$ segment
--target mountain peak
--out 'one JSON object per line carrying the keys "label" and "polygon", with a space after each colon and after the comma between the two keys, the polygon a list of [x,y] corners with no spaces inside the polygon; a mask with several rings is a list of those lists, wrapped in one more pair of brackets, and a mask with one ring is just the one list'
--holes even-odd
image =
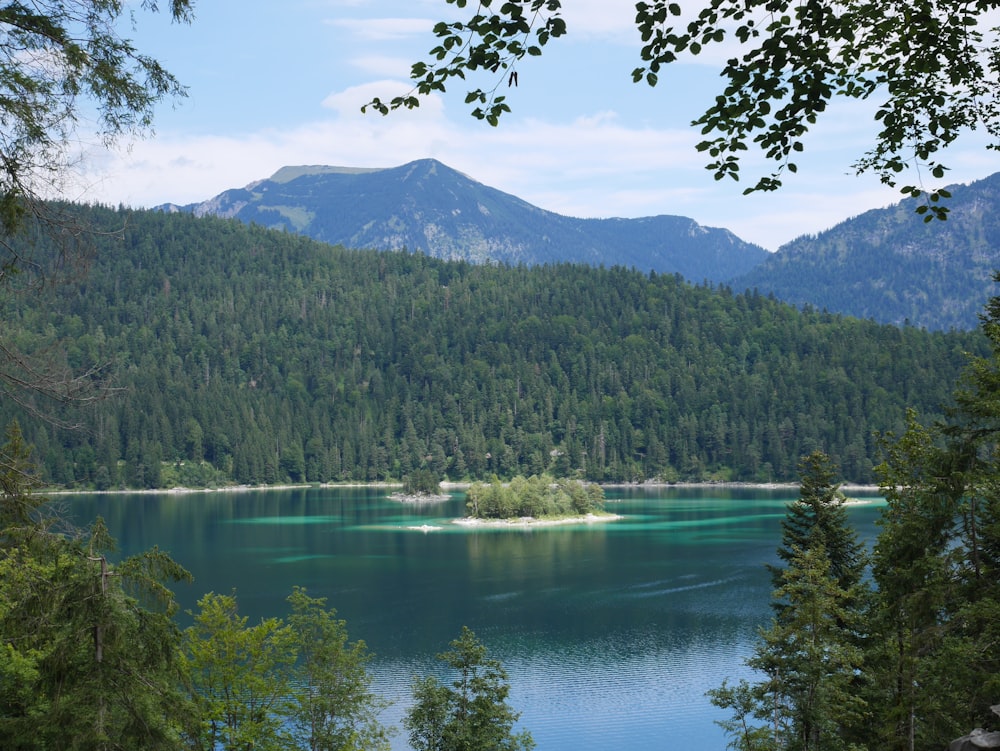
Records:
{"label": "mountain peak", "polygon": [[272,182],[281,184],[290,182],[295,179],[305,176],[333,174],[354,175],[381,171],[381,168],[358,168],[322,165],[302,165],[298,166],[283,166],[268,179]]}
{"label": "mountain peak", "polygon": [[218,215],[303,234],[317,240],[348,247],[419,252],[445,259],[484,263],[527,264],[572,263],[629,267],[660,273],[678,273],[694,282],[719,282],[749,270],[767,255],[762,248],[742,241],[727,230],[701,227],[690,218],[667,216],[614,220],[576,219],[545,211],[509,194],[483,184],[431,157],[390,168],[351,168],[321,165],[284,166],[268,178],[186,208],[197,215]]}
{"label": "mountain peak", "polygon": [[[268,180],[274,183],[285,184],[301,177],[331,175],[361,175],[389,171],[402,171],[409,175],[418,172],[430,175],[436,174],[440,171],[457,175],[470,179],[465,175],[432,158],[425,158],[416,160],[397,167],[385,168],[370,168],[327,165],[287,165],[278,169]],[[254,181],[251,186],[259,185],[261,181]]]}

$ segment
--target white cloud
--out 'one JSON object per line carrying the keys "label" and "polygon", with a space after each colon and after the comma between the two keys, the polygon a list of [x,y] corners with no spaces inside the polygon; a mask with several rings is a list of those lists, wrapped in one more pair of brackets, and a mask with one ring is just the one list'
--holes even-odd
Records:
{"label": "white cloud", "polygon": [[624,42],[635,42],[638,36],[635,23],[635,0],[572,0],[565,4],[562,14],[567,24],[568,37],[576,38],[582,37],[602,37]]}
{"label": "white cloud", "polygon": [[[497,129],[472,119],[456,98],[425,97],[417,110],[363,115],[359,108],[375,96],[385,99],[410,91],[410,83],[388,78],[334,91],[322,102],[330,117],[291,128],[259,130],[239,135],[184,135],[163,130],[155,140],[137,143],[130,152],[93,152],[80,194],[96,200],[139,206],[200,201],[267,176],[286,164],[326,164],[354,167],[389,167],[431,156],[481,182],[558,213],[582,217],[635,216],[670,214],[688,215],[703,224],[731,229],[740,237],[772,249],[804,233],[819,231],[862,211],[898,200],[898,192],[879,186],[875,178],[858,179],[847,174],[854,147],[865,143],[866,134],[857,130],[861,109],[851,106],[828,112],[799,163],[800,173],[787,176],[786,185],[778,194],[744,197],[741,190],[773,167],[752,151],[744,157],[744,183],[716,182],[704,168],[706,158],[694,149],[702,135],[682,122],[652,119],[640,124],[626,119],[614,109],[596,109],[571,119],[521,118],[517,110]],[[965,169],[949,175],[949,182],[976,179],[989,172],[981,157],[963,160]]]}
{"label": "white cloud", "polygon": [[381,18],[351,19],[337,18],[324,21],[328,25],[343,29],[356,39],[371,41],[394,41],[420,35],[430,37],[434,22],[427,19],[413,18]]}
{"label": "white cloud", "polygon": [[500,128],[491,128],[459,112],[457,123],[448,119],[444,102],[439,97],[427,97],[416,111],[397,111],[386,117],[373,113],[362,115],[359,108],[376,94],[385,98],[407,91],[406,84],[386,80],[349,88],[328,96],[323,105],[331,110],[332,118],[285,130],[264,130],[245,136],[177,136],[164,132],[154,141],[136,143],[131,152],[104,154],[90,160],[92,178],[103,177],[93,192],[101,199],[143,205],[200,200],[266,176],[285,164],[331,164],[361,167],[395,166],[417,158],[434,157],[485,183],[530,199],[525,193],[555,194],[567,179],[589,179],[602,176],[609,182],[621,180],[620,175],[696,166],[689,132],[626,127],[612,113],[601,113],[561,124],[534,120],[511,120]]}
{"label": "white cloud", "polygon": [[400,79],[408,78],[414,59],[409,58],[384,55],[365,55],[352,58],[348,61],[352,66],[365,73],[371,75]]}

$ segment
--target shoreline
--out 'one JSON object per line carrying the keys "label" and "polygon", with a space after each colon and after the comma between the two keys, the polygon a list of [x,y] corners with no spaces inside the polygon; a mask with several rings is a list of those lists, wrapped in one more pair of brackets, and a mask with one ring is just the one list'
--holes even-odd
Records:
{"label": "shoreline", "polygon": [[127,489],[105,490],[38,490],[39,494],[47,496],[64,495],[118,495],[131,494],[154,495],[178,495],[208,493],[232,493],[343,488],[384,488],[401,487],[404,483],[400,482],[348,483],[317,483],[266,485],[236,485],[213,488],[197,488],[179,487],[160,489]]}
{"label": "shoreline", "polygon": [[[87,495],[122,495],[127,494],[158,495],[175,495],[209,493],[238,493],[272,491],[348,488],[398,488],[403,486],[402,480],[381,482],[349,482],[260,485],[236,485],[213,488],[197,488],[179,487],[159,489],[71,490],[64,489],[48,490],[40,489],[37,494],[44,496]],[[644,482],[640,483],[596,483],[603,488],[743,488],[773,490],[794,490],[801,486],[797,483],[708,482],[673,483],[663,482]],[[879,493],[879,486],[844,482],[837,487],[846,492]],[[445,491],[463,490],[470,486],[472,482],[443,482],[439,485]]]}
{"label": "shoreline", "polygon": [[465,517],[451,520],[451,524],[464,527],[507,528],[527,528],[557,526],[572,524],[588,524],[610,522],[625,518],[624,516],[615,514],[596,514],[590,513],[585,515],[552,519],[540,519],[532,517],[524,517],[508,519],[485,519]]}
{"label": "shoreline", "polygon": [[395,492],[387,496],[390,500],[405,504],[416,505],[431,504],[444,502],[451,499],[450,494],[427,494],[423,493],[409,494],[399,492]]}

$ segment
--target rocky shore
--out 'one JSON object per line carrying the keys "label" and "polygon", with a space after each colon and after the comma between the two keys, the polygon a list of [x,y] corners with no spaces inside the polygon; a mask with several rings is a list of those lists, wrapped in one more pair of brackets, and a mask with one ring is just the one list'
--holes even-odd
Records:
{"label": "rocky shore", "polygon": [[420,503],[433,503],[446,501],[450,500],[451,496],[446,494],[427,494],[423,493],[413,494],[408,494],[401,492],[394,492],[388,496],[390,499],[398,502],[419,504]]}
{"label": "rocky shore", "polygon": [[589,524],[608,522],[622,519],[622,516],[613,514],[590,514],[549,519],[544,518],[524,517],[509,519],[485,519],[468,517],[452,520],[453,524],[468,527],[496,527],[500,528],[517,527],[543,527],[585,523]]}

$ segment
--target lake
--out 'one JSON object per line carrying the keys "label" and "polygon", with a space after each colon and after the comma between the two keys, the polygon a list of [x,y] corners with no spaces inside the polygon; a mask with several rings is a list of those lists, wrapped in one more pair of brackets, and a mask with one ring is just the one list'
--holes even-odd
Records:
{"label": "lake", "polygon": [[[382,719],[399,727],[413,676],[441,672],[434,658],[467,624],[506,667],[512,687],[510,700],[541,751],[655,750],[722,751],[726,738],[713,721],[721,716],[704,695],[724,679],[749,675],[742,663],[751,652],[758,627],[769,620],[770,579],[764,565],[774,561],[786,504],[797,496],[795,489],[630,487],[606,489],[609,510],[624,517],[613,522],[530,529],[464,529],[448,523],[465,508],[462,493],[443,503],[414,505],[389,500],[387,488],[334,488],[213,493],[89,495],[66,500],[73,517],[80,522],[103,516],[126,554],[159,545],[194,574],[195,584],[178,588],[178,598],[188,610],[204,592],[237,593],[242,613],[255,618],[286,615],[285,599],[295,584],[328,601],[348,623],[351,639],[364,639],[376,656],[372,666],[378,692],[395,703]],[[880,504],[850,506],[850,517],[863,540],[873,540]],[[393,748],[408,748],[402,729]]]}

